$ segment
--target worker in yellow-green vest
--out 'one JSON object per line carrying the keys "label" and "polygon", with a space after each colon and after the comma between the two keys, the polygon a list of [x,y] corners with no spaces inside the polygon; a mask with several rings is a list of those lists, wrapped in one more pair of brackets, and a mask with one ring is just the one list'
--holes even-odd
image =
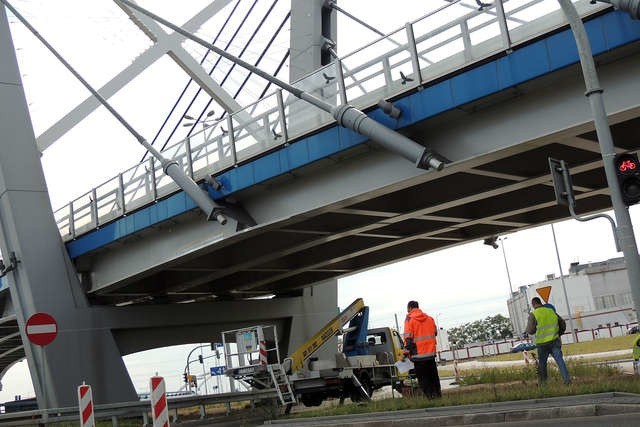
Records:
{"label": "worker in yellow-green vest", "polygon": [[545,383],[547,378],[547,364],[548,356],[551,355],[555,361],[565,384],[570,384],[570,379],[569,374],[563,358],[560,336],[566,331],[566,322],[551,308],[543,306],[540,298],[536,297],[531,300],[533,310],[529,315],[526,331],[529,335],[535,335],[535,340],[538,353],[538,377],[540,385]]}
{"label": "worker in yellow-green vest", "polygon": [[640,358],[640,336],[638,336],[634,341],[632,349],[633,365],[634,373],[636,374],[640,374],[638,370],[638,365]]}

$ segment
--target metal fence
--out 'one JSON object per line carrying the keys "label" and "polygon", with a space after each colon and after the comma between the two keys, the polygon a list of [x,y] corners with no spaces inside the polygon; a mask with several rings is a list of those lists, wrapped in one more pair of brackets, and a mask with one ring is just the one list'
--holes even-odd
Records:
{"label": "metal fence", "polygon": [[[314,72],[293,85],[336,106],[347,103],[361,109],[372,107],[381,99],[392,97],[424,85],[433,80],[502,52],[510,52],[513,47],[564,25],[565,20],[556,0],[498,0],[480,9],[474,0],[458,0],[450,3],[384,36]],[[193,179],[198,181],[237,165],[335,122],[331,115],[303,101],[278,90],[241,110],[214,123],[209,127],[165,149],[162,155],[176,160]],[[151,158],[118,175],[54,212],[55,219],[63,240],[67,241],[178,190],[177,185],[164,173],[159,162]],[[599,11],[608,5],[591,5],[589,0],[573,0],[581,16]]]}
{"label": "metal fence", "polygon": [[[514,345],[523,340],[517,339],[505,339],[507,340],[497,341],[480,345],[471,345],[464,348],[447,350],[438,352],[438,356],[441,361],[463,360],[495,355],[509,353]],[[576,342],[584,342],[591,341],[602,338],[609,338],[621,336],[628,334],[629,328],[638,324],[634,323],[622,325],[609,325],[598,328],[581,330],[576,331]],[[574,342],[573,336],[570,332],[566,332],[561,338],[563,344],[569,344]]]}

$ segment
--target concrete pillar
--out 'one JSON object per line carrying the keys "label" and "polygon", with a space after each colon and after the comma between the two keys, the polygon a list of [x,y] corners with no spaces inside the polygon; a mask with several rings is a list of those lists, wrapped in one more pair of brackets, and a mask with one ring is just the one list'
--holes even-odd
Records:
{"label": "concrete pillar", "polygon": [[[92,386],[96,404],[136,399],[136,395],[110,331],[100,330],[89,331],[92,324],[90,309],[62,242],[54,220],[24,93],[10,32],[5,8],[0,6],[0,249],[7,266],[12,252],[20,263],[6,276],[33,382],[40,408],[51,408],[77,405],[76,388],[84,381]],[[26,319],[38,312],[47,312],[58,322],[58,337],[46,347],[37,347],[27,340],[25,328]]]}
{"label": "concrete pillar", "polygon": [[290,83],[298,80],[311,72],[333,61],[329,53],[322,50],[325,37],[337,43],[337,19],[335,10],[323,7],[325,0],[291,0],[290,61]]}
{"label": "concrete pillar", "polygon": [[[289,340],[289,345],[287,354],[291,354],[299,347],[314,335],[318,330],[339,313],[337,302],[337,280],[333,279],[305,289],[303,290],[301,312],[292,318]],[[328,342],[318,351],[313,355],[321,359],[333,359],[338,347],[338,341],[336,336]]]}

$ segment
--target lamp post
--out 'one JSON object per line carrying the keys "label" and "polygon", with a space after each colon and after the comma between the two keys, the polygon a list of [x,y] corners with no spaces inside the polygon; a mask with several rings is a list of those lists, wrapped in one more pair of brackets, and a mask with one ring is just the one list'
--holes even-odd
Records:
{"label": "lamp post", "polygon": [[552,223],[551,228],[553,236],[554,243],[560,275],[561,283],[562,288],[565,302],[567,309],[569,319],[569,323],[574,343],[576,343],[577,339],[572,317],[568,298],[566,288],[566,286],[562,269],[557,242],[554,225]]}
{"label": "lamp post", "polygon": [[505,246],[504,241],[508,238],[506,237],[499,237],[497,240],[501,242],[502,244],[500,245],[502,250],[505,266],[506,271],[509,285],[510,292],[509,294],[509,298],[512,298],[513,294],[512,282],[511,281],[509,269],[505,250]]}
{"label": "lamp post", "polygon": [[[500,246],[496,243],[497,241],[504,242],[508,237],[499,237],[495,235],[485,239],[483,243],[496,249]],[[504,247],[504,243],[502,243],[502,249],[505,266],[506,271],[510,290],[509,296],[510,300],[513,296],[513,291],[512,284],[505,251]]]}
{"label": "lamp post", "polygon": [[[570,0],[558,0],[563,12],[569,23],[575,39],[581,65],[586,88],[585,94],[589,101],[594,121],[605,172],[617,225],[616,230],[621,249],[623,253],[637,317],[640,310],[640,259],[629,213],[622,199],[614,165],[615,151],[604,105],[603,96],[603,90],[600,86],[590,45],[584,25],[575,7]],[[613,4],[616,8],[629,12],[632,17],[639,18],[640,0],[615,0],[605,1],[599,0],[605,3]]]}
{"label": "lamp post", "polygon": [[197,119],[187,114],[184,115],[183,118],[191,122],[184,123],[182,127],[192,127],[199,123],[202,124],[203,130],[202,132],[203,136],[203,142],[206,143],[207,139],[205,132],[207,128],[212,127],[212,122],[217,121],[212,117],[215,113],[213,109],[207,112],[207,113],[204,119]]}

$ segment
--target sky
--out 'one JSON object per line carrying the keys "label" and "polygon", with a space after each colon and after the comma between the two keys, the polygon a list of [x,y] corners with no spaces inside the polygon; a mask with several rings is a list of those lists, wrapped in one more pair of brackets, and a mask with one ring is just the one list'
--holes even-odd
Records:
{"label": "sky", "polygon": [[[509,283],[502,248],[494,249],[478,241],[342,278],[338,285],[338,303],[343,309],[356,298],[363,297],[370,307],[370,326],[395,325],[395,314],[402,325],[407,300],[419,300],[422,309],[434,317],[439,326],[448,328],[496,314],[508,315],[506,303],[509,293]],[[126,65],[150,43],[110,0],[58,0],[15,0],[11,3],[97,88]],[[144,154],[142,149],[104,109],[100,109],[44,152],[42,161],[53,207],[58,208],[134,164]],[[12,18],[11,26],[35,133],[39,134],[87,96],[88,92]],[[149,140],[186,81],[186,76],[172,61],[165,57],[137,79],[124,91],[113,98],[113,105]],[[546,225],[508,235],[500,244],[504,246],[513,289],[544,280],[546,274],[560,274],[550,226]],[[555,224],[562,267],[566,274],[571,262],[592,262],[620,256],[615,250],[609,223],[602,219],[584,223],[571,220]],[[187,354],[200,344],[195,343],[166,350],[151,350],[124,358],[137,390],[146,391],[149,377],[158,373],[166,377],[168,390],[179,388]],[[386,34],[425,13],[425,0],[398,0],[391,9],[387,0],[342,0],[340,6]],[[375,38],[373,34],[338,13],[339,53],[346,53]],[[24,361],[12,368],[4,378],[0,401],[12,400],[15,395],[34,396]],[[179,24],[187,19],[207,1],[193,0],[181,8],[174,8],[169,0],[147,0],[139,3]],[[631,207],[633,225],[638,225],[639,212],[637,207]],[[214,362],[209,351],[202,349],[208,364]],[[191,368],[198,371],[203,367],[196,362]],[[445,2],[433,0],[429,6]]]}

